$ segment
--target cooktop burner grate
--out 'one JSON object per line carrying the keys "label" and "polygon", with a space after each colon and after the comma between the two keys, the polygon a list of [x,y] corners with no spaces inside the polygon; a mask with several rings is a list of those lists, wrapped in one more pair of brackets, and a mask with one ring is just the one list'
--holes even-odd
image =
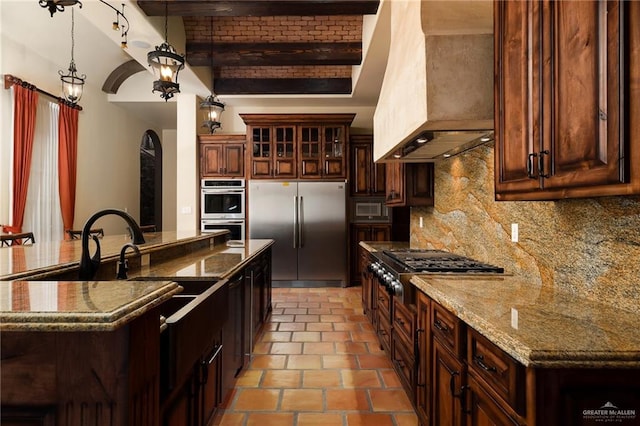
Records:
{"label": "cooktop burner grate", "polygon": [[438,250],[414,250],[390,251],[385,251],[384,253],[398,262],[405,267],[415,272],[441,272],[464,273],[482,272],[483,273],[504,273],[504,269],[496,266],[480,262],[469,258]]}

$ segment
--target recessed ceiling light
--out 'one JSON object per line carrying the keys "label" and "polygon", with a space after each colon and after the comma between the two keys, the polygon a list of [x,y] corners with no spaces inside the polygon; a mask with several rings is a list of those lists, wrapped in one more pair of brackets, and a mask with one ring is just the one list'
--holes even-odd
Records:
{"label": "recessed ceiling light", "polygon": [[445,158],[447,158],[451,157],[451,154],[443,154],[444,159]]}
{"label": "recessed ceiling light", "polygon": [[138,48],[147,49],[151,47],[151,46],[148,42],[141,40],[134,40],[129,43],[132,45]]}
{"label": "recessed ceiling light", "polygon": [[484,136],[480,138],[480,141],[485,142],[487,142],[491,140],[492,138],[489,136]]}
{"label": "recessed ceiling light", "polygon": [[428,140],[427,138],[421,137],[416,139],[416,142],[422,144],[427,142]]}

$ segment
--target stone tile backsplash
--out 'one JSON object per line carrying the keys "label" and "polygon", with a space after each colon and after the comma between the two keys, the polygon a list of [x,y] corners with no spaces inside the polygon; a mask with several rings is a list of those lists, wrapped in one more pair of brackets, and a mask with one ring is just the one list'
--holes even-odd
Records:
{"label": "stone tile backsplash", "polygon": [[[411,247],[444,249],[504,267],[505,271],[522,276],[531,281],[531,285],[566,291],[628,310],[640,312],[640,197],[610,197],[547,201],[496,202],[494,196],[494,151],[492,145],[486,145],[461,155],[435,164],[435,207],[411,208]],[[511,242],[511,223],[519,224],[519,243]],[[423,218],[423,228],[419,227],[419,217]]]}

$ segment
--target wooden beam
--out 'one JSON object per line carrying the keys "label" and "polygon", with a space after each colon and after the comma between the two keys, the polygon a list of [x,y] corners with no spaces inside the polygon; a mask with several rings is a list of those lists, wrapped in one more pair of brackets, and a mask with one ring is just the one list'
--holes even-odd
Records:
{"label": "wooden beam", "polygon": [[211,57],[213,52],[213,66],[284,66],[307,65],[359,65],[362,60],[362,46],[360,42],[310,43],[223,43],[191,42],[186,45],[187,62],[192,66],[210,66],[212,62]]}
{"label": "wooden beam", "polygon": [[304,16],[353,15],[376,14],[379,4],[379,0],[175,0],[166,2],[162,0],[138,0],[137,4],[147,16],[165,16],[165,3],[167,3],[168,15],[173,16]]}
{"label": "wooden beam", "polygon": [[352,89],[352,83],[351,78],[258,78],[254,79],[244,78],[220,78],[214,80],[214,91],[219,95],[230,95],[243,94],[247,95],[258,94],[350,94]]}

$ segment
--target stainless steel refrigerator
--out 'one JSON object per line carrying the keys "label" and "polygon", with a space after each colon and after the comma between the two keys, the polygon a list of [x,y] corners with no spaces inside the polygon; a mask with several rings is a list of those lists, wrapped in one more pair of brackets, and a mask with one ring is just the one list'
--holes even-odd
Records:
{"label": "stainless steel refrigerator", "polygon": [[274,286],[288,287],[325,286],[346,286],[347,273],[346,258],[347,235],[346,220],[346,185],[344,181],[336,182],[264,181],[260,180],[249,181],[248,206],[249,238],[255,239],[268,238],[276,240],[272,250],[272,277]]}

